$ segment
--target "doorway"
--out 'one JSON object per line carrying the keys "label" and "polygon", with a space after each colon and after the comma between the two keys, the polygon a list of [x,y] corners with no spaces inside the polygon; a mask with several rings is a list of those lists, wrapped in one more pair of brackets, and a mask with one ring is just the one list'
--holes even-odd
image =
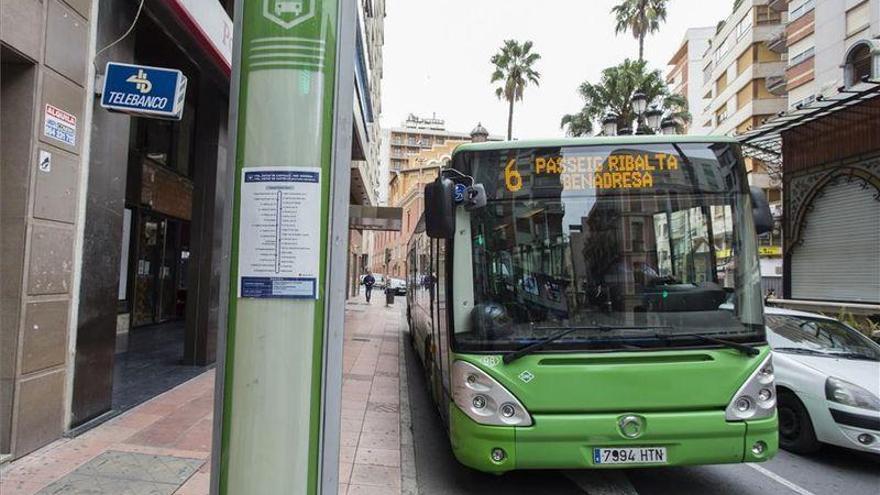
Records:
{"label": "doorway", "polygon": [[132,322],[133,327],[151,325],[181,319],[185,316],[187,293],[187,269],[190,256],[189,239],[189,222],[164,216],[151,212],[141,211],[139,216],[135,263],[135,280]]}

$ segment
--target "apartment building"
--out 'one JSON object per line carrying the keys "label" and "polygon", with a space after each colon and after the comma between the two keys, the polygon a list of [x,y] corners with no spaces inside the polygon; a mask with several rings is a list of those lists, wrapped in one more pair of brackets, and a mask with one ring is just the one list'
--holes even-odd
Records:
{"label": "apartment building", "polygon": [[[733,10],[727,18],[718,23],[702,62],[702,96],[708,103],[703,109],[701,126],[708,129],[709,134],[735,135],[744,133],[758,127],[788,107],[785,83],[787,62],[781,53],[771,50],[768,43],[785,25],[787,14],[771,7],[768,0],[743,0],[734,4]],[[749,184],[763,188],[774,211],[782,212],[782,192],[781,171],[758,158],[750,157],[746,159]],[[777,288],[782,272],[782,245],[781,230],[777,228],[761,237],[761,270],[767,281],[767,286]]]}
{"label": "apartment building", "polygon": [[688,102],[688,110],[691,115],[692,121],[686,128],[686,133],[694,135],[708,134],[711,128],[704,125],[706,121],[703,111],[708,103],[703,97],[702,62],[704,53],[708,50],[710,39],[714,37],[716,31],[715,27],[702,27],[700,28],[691,28],[686,31],[682,42],[668,63],[670,67],[667,74],[666,81],[671,91],[686,97]]}
{"label": "apartment building", "polygon": [[737,134],[752,128],[786,108],[787,102],[784,85],[779,86],[777,82],[785,79],[786,62],[781,54],[770,50],[766,42],[783,26],[784,14],[769,7],[766,0],[743,0],[729,16],[718,24],[715,34],[710,41],[710,46],[703,58],[703,96],[708,102],[703,111],[704,120],[700,125],[708,129],[711,134]]}
{"label": "apartment building", "polygon": [[840,86],[855,84],[862,76],[872,76],[872,61],[880,57],[880,0],[774,0],[768,5],[787,18],[787,23],[777,29],[768,41],[768,48],[788,59],[785,77],[777,83],[787,91],[789,108],[807,105],[815,101],[817,96],[834,94]]}

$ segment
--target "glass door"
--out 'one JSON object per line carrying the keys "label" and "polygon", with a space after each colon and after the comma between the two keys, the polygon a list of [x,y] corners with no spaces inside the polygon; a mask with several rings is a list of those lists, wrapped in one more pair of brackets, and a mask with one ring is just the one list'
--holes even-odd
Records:
{"label": "glass door", "polygon": [[156,322],[157,288],[159,281],[159,265],[165,240],[165,221],[152,214],[141,212],[138,233],[135,290],[133,308],[133,326],[139,326],[151,324]]}

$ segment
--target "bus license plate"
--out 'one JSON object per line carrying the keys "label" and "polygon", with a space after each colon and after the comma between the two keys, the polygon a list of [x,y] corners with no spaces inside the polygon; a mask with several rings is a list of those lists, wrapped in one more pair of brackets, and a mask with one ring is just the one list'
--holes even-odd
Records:
{"label": "bus license plate", "polygon": [[594,464],[666,464],[668,461],[666,447],[646,447],[642,448],[636,447],[628,448],[593,448],[593,460]]}

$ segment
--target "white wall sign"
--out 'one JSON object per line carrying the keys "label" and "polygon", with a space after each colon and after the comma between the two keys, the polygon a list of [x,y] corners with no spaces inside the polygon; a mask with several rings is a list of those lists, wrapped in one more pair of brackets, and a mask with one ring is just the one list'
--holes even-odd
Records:
{"label": "white wall sign", "polygon": [[38,167],[41,172],[47,173],[51,172],[51,161],[52,157],[51,152],[41,149],[39,151],[38,163]]}
{"label": "white wall sign", "polygon": [[62,142],[71,146],[76,146],[76,134],[77,120],[76,116],[50,104],[46,104],[45,110],[44,127],[44,135]]}
{"label": "white wall sign", "polygon": [[241,181],[241,204],[239,222],[238,294],[243,298],[290,298],[317,299],[320,263],[321,171],[320,167],[254,167],[243,169]]}

